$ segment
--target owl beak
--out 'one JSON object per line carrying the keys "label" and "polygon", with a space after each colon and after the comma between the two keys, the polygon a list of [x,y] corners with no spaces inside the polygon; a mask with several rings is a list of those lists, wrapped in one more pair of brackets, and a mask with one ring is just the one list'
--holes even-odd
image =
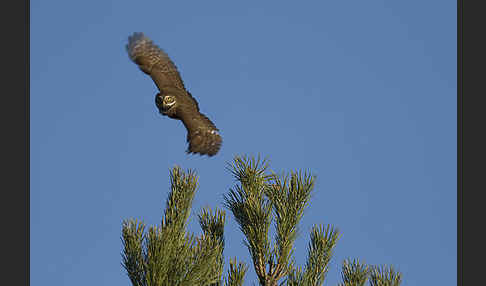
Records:
{"label": "owl beak", "polygon": [[175,100],[174,102],[168,103],[164,103],[164,106],[169,107],[170,107],[175,104]]}

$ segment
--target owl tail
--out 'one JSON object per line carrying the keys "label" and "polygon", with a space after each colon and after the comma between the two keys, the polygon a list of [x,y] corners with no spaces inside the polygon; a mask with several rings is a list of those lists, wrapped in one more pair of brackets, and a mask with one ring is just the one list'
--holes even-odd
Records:
{"label": "owl tail", "polygon": [[209,131],[208,129],[202,130],[201,129],[188,133],[187,140],[189,144],[188,148],[186,152],[189,153],[204,155],[213,156],[218,153],[221,147],[222,143],[222,139],[218,131],[214,129]]}

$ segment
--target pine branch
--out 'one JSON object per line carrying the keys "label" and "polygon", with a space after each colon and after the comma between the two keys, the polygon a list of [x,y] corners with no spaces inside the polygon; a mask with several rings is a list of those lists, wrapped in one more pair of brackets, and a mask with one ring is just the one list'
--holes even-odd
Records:
{"label": "pine branch", "polygon": [[291,286],[300,286],[304,285],[304,273],[300,267],[296,267],[298,268],[292,268],[287,276],[286,283],[286,285]]}
{"label": "pine branch", "polygon": [[234,259],[230,259],[230,267],[228,271],[228,276],[225,280],[225,286],[242,286],[244,282],[244,278],[246,273],[249,267],[245,264],[240,262],[237,263],[237,261],[235,257]]}
{"label": "pine branch", "polygon": [[343,261],[342,272],[342,278],[343,282],[338,285],[341,286],[364,286],[369,277],[370,271],[369,266],[361,262],[357,259],[352,261],[348,259]]}
{"label": "pine branch", "polygon": [[[153,226],[147,232],[145,241],[144,258],[146,262],[146,278],[148,286],[154,285],[163,285],[177,280],[182,275],[181,270],[173,265],[180,265],[184,263],[184,259],[188,254],[190,247],[185,241],[183,236],[181,239],[179,234],[174,235],[172,229]],[[179,256],[175,255],[181,253]]]}
{"label": "pine branch", "polygon": [[181,236],[184,232],[188,218],[189,218],[192,202],[193,201],[198,184],[198,178],[193,170],[188,170],[186,174],[180,167],[175,166],[170,173],[171,190],[166,203],[165,215],[162,221],[162,228],[171,228],[174,230],[174,234],[179,233]]}
{"label": "pine branch", "polygon": [[213,213],[212,208],[203,208],[201,212],[198,216],[200,225],[204,233],[208,235],[211,235],[216,238],[224,245],[224,228],[226,215],[225,211],[216,209]]}
{"label": "pine branch", "polygon": [[[223,252],[225,243],[224,236],[225,212],[221,210],[216,209],[215,213],[209,208],[204,208],[198,216],[200,225],[203,231],[205,236],[210,236],[219,242],[221,251],[219,254],[218,262],[212,272],[218,273],[219,277],[222,277],[224,262]],[[216,282],[218,283],[211,284],[211,286],[217,286],[221,284],[221,281]]]}
{"label": "pine branch", "polygon": [[180,283],[174,284],[167,284],[170,285],[198,285],[202,286],[219,284],[222,276],[222,271],[215,271],[221,263],[221,255],[223,251],[221,243],[218,239],[213,236],[203,234],[200,238],[196,239],[196,243],[194,247],[191,248],[191,256],[182,268],[185,269],[184,278]]}
{"label": "pine branch", "polygon": [[122,264],[126,271],[133,286],[147,286],[145,278],[145,262],[143,258],[143,242],[145,225],[141,222],[139,223],[135,220],[124,220],[122,226],[122,236],[123,250],[122,257],[123,261]]}
{"label": "pine branch", "polygon": [[321,225],[319,226],[314,226],[311,231],[307,262],[304,277],[305,285],[322,285],[328,270],[328,265],[333,254],[333,250],[339,237],[339,231],[330,225],[325,228]]}
{"label": "pine branch", "polygon": [[304,210],[308,205],[314,185],[315,178],[307,173],[304,173],[300,172],[291,172],[290,179],[289,176],[282,176],[283,180],[274,175],[274,183],[266,190],[266,194],[272,203],[276,219],[276,247],[274,253],[276,264],[271,263],[269,273],[276,281],[286,276],[290,267],[293,246],[298,234],[298,225],[302,217]]}
{"label": "pine branch", "polygon": [[171,187],[166,204],[165,214],[160,227],[150,227],[146,241],[146,255],[147,267],[146,276],[148,286],[155,285],[179,284],[186,274],[185,266],[191,263],[190,259],[191,251],[195,244],[194,236],[186,234],[186,226],[190,213],[192,202],[196,192],[198,179],[194,171],[190,170],[184,172],[181,168],[176,166],[170,171],[170,181]]}
{"label": "pine branch", "polygon": [[402,275],[401,273],[394,270],[392,266],[388,267],[385,265],[386,266],[378,267],[376,266],[372,267],[370,275],[370,285],[373,286],[398,286],[401,284],[402,280]]}
{"label": "pine branch", "polygon": [[246,239],[244,242],[248,249],[253,261],[255,270],[260,281],[264,285],[266,277],[266,264],[270,257],[270,243],[268,239],[268,234],[272,218],[271,215],[272,206],[270,201],[264,195],[264,191],[268,186],[267,184],[272,177],[265,174],[268,165],[264,159],[263,161],[236,156],[229,168],[240,184],[231,189],[228,195],[224,196],[226,207],[231,210],[238,224]]}

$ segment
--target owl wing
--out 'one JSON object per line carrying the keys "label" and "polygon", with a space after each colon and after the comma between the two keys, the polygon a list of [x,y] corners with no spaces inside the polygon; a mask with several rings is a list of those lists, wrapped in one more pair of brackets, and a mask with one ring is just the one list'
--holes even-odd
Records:
{"label": "owl wing", "polygon": [[126,49],[131,60],[138,65],[141,70],[150,76],[160,91],[161,91],[166,87],[174,87],[185,91],[184,84],[176,67],[167,54],[142,33],[135,33],[128,38],[128,44],[126,45]]}
{"label": "owl wing", "polygon": [[189,145],[186,153],[197,153],[203,155],[213,156],[218,152],[222,144],[222,139],[219,133],[219,131],[211,120],[206,116],[198,111],[193,110],[189,112],[182,112],[180,117],[187,130],[187,141]]}

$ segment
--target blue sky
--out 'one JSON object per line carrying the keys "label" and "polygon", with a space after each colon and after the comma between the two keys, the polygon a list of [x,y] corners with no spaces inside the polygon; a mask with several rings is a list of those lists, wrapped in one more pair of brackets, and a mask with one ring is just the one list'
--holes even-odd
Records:
{"label": "blue sky", "polygon": [[[341,234],[325,285],[336,285],[340,280],[340,267],[344,258],[359,258],[370,264],[393,264],[404,274],[404,285],[456,285],[456,1],[387,1],[383,0],[315,1],[46,1],[32,0],[31,4],[30,117],[31,226],[30,251],[31,285],[130,285],[121,263],[121,222],[128,218],[139,218],[151,225],[160,223],[169,184],[168,171],[175,165],[196,169],[200,177],[200,187],[195,197],[189,230],[200,234],[195,214],[204,206],[222,207],[223,196],[235,182],[225,166],[236,154],[261,155],[268,158],[275,172],[306,168],[318,177],[312,203],[305,214],[295,246],[297,263],[304,265],[311,225],[320,223],[339,227]],[[181,123],[159,115],[154,104],[155,84],[128,59],[125,48],[129,34],[142,31],[167,52],[177,65],[188,89],[200,103],[201,111],[211,118],[220,130],[224,141],[220,153],[212,158],[186,155],[185,130]],[[242,245],[243,237],[229,212],[226,228],[226,259],[236,256],[250,264],[248,252]],[[245,285],[256,283],[254,271],[250,268]]]}

